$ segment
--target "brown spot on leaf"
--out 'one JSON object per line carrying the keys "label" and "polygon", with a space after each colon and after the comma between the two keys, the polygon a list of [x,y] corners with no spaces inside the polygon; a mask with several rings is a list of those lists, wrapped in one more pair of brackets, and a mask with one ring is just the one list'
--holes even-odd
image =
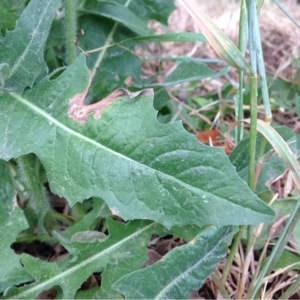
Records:
{"label": "brown spot on leaf", "polygon": [[113,103],[120,98],[124,96],[129,96],[130,99],[134,98],[141,94],[146,95],[153,95],[153,89],[146,89],[136,92],[131,92],[125,89],[120,89],[116,90],[106,97],[99,101],[95,103],[87,105],[84,102],[88,92],[90,83],[86,90],[81,93],[77,94],[69,101],[68,114],[70,118],[77,122],[81,124],[86,122],[91,112],[94,112],[94,119],[100,119],[104,110]]}

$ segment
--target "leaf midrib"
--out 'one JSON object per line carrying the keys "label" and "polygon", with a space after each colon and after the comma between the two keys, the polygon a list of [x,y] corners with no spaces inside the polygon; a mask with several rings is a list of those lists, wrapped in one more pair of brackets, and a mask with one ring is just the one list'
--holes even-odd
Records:
{"label": "leaf midrib", "polygon": [[[219,240],[217,244],[215,244],[213,248],[208,252],[199,260],[189,268],[184,271],[177,276],[171,281],[153,298],[156,299],[165,299],[167,293],[175,286],[180,282],[182,278],[188,278],[189,274],[199,267],[199,265],[206,260],[209,255],[211,255],[211,253],[215,254],[215,253],[218,249],[220,246],[220,244],[224,243],[224,237],[225,239],[224,235],[223,238]],[[214,255],[213,255],[211,256],[216,256]]]}
{"label": "leaf midrib", "polygon": [[77,271],[82,268],[103,256],[111,252],[120,247],[124,244],[132,239],[133,240],[138,236],[142,234],[153,227],[157,223],[153,222],[148,225],[144,226],[143,228],[136,231],[125,238],[110,246],[104,250],[86,259],[80,263],[55,276],[25,291],[20,293],[21,294],[14,295],[14,297],[23,298],[25,299],[27,295],[33,293],[37,292],[41,289],[45,289],[51,285],[58,284],[58,285],[62,282],[61,279],[69,276]]}
{"label": "leaf midrib", "polygon": [[11,69],[10,73],[10,77],[14,75],[18,68],[21,64],[26,58],[26,56],[30,49],[32,44],[36,37],[39,33],[39,31],[41,24],[44,24],[44,17],[47,12],[48,14],[48,9],[51,4],[51,1],[47,1],[48,4],[44,10],[39,20],[38,26],[31,31],[33,33],[32,37],[27,45],[27,46],[23,52],[19,57],[12,68]]}
{"label": "leaf midrib", "polygon": [[26,99],[15,93],[9,94],[14,97],[18,101],[25,105],[37,113],[44,117],[50,122],[65,131],[71,135],[75,136],[84,141],[104,150],[112,153],[112,154],[130,162],[131,163],[137,164],[143,167],[143,168],[150,169],[166,177],[184,187],[188,190],[193,191],[198,195],[197,191],[202,191],[202,193],[206,195],[210,195],[215,198],[218,198],[224,201],[226,201],[234,205],[242,206],[236,203],[228,201],[226,198],[222,198],[219,196],[203,190],[198,187],[189,184],[159,170],[151,168],[151,167],[135,160],[111,149],[88,137],[87,137],[68,127],[54,118],[43,110],[38,107],[34,105]]}

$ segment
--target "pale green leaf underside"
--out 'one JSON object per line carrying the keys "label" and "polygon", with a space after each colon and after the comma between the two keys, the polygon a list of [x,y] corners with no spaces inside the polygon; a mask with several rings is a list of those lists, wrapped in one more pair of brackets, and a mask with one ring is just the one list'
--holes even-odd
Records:
{"label": "pale green leaf underside", "polygon": [[169,252],[165,257],[155,264],[127,275],[122,278],[113,285],[118,291],[126,296],[126,299],[189,299],[191,292],[199,289],[207,278],[214,270],[217,264],[225,257],[227,250],[227,246],[225,240],[231,230],[228,228],[224,227],[220,229],[214,228],[209,228],[199,234],[196,238],[186,245],[176,248]]}
{"label": "pale green leaf underside", "polygon": [[59,195],[66,197],[71,205],[90,197],[94,196],[103,198],[113,212],[125,219],[149,219],[154,220],[168,227],[192,224],[199,225],[212,224],[217,225],[259,223],[272,220],[273,211],[257,198],[237,175],[228,158],[221,149],[213,148],[200,144],[194,136],[186,132],[180,122],[169,124],[160,124],[156,118],[156,112],[153,108],[152,97],[140,96],[132,100],[121,99],[105,110],[101,119],[95,120],[92,115],[86,123],[80,125],[68,117],[67,107],[69,99],[86,88],[88,84],[88,74],[84,57],[80,56],[74,64],[56,80],[45,81],[26,93],[22,97],[16,94],[0,96],[0,136],[1,140],[0,151],[1,158],[7,159],[31,152],[36,153],[45,167],[52,190]]}

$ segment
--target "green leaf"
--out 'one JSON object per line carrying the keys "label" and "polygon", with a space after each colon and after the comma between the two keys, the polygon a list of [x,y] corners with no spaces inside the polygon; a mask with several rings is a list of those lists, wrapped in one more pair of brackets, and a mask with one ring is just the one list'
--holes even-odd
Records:
{"label": "green leaf", "polygon": [[5,7],[6,6],[2,3],[4,2],[0,2],[0,29],[1,33],[5,32],[5,30],[9,30],[13,29],[15,23],[17,19],[17,15],[11,10]]}
{"label": "green leaf", "polygon": [[[51,27],[45,47],[45,52],[44,57],[47,62],[48,67],[50,72],[51,72],[61,67],[61,65],[65,58],[65,50],[66,52],[65,46],[66,32],[65,34],[64,26],[65,20],[63,19],[55,19],[52,23]],[[80,24],[78,24],[79,28]]]}
{"label": "green leaf", "polygon": [[217,74],[215,71],[203,64],[199,64],[191,61],[181,61],[176,68],[164,82],[163,84],[167,86],[190,81],[194,81],[209,77],[213,77]]}
{"label": "green leaf", "polygon": [[129,6],[132,11],[142,19],[153,20],[153,19],[158,21],[165,25],[169,24],[168,23],[168,18],[172,11],[175,9],[174,0],[163,1],[159,0],[146,0],[148,1],[140,0],[136,0],[131,2]]}
{"label": "green leaf", "polygon": [[[181,32],[177,33],[172,33],[155,35],[145,36],[139,36],[129,39],[130,40],[148,42],[199,42],[207,42],[207,41],[203,34],[199,33],[187,32]],[[120,42],[121,43],[126,42],[129,40],[124,40],[126,41]]]}
{"label": "green leaf", "polygon": [[113,0],[108,0],[104,2],[108,2],[113,3],[117,2],[121,4],[125,4],[125,3],[129,2],[129,6],[128,6],[132,12],[133,12],[142,19],[148,21],[152,20],[156,20],[161,23],[165,25],[168,25],[168,18],[171,13],[175,9],[174,0],[163,1],[159,0],[147,0],[149,1],[139,0],[130,1],[124,0],[117,0],[119,1]]}
{"label": "green leaf", "polygon": [[[128,43],[133,41],[140,42],[196,42],[207,42],[207,41],[203,34],[199,33],[185,32],[181,32],[179,33],[173,33],[163,34],[144,36],[137,36],[116,42],[112,44],[97,48],[84,51],[88,54],[101,51],[106,48],[110,48],[116,46]],[[193,60],[193,58],[189,57],[187,59]]]}
{"label": "green leaf", "polygon": [[15,27],[14,31],[8,32],[0,48],[0,59],[1,63],[7,63],[10,68],[10,74],[9,78],[6,82],[7,87],[16,91],[21,92],[27,87],[32,87],[37,78],[47,73],[47,67],[43,57],[45,45],[52,21],[56,11],[60,4],[61,0],[31,0],[26,9],[22,14]]}
{"label": "green leaf", "polygon": [[17,205],[12,182],[9,176],[7,165],[5,162],[0,160],[0,199],[1,203],[0,208],[0,238],[1,242],[0,253],[0,293],[4,292],[8,287],[26,282],[31,281],[32,277],[23,269],[20,263],[20,256],[14,253],[10,246],[15,240],[19,232],[20,232],[28,227],[26,219],[22,210]]}
{"label": "green leaf", "polygon": [[[142,36],[138,36],[132,31],[127,29],[134,25],[133,18],[124,20],[130,24],[127,27],[125,23],[121,23],[125,26],[118,26],[112,37],[111,31],[115,24],[114,21],[119,21],[114,18],[107,18],[100,14],[103,6],[114,8],[119,7],[123,14],[128,8],[124,7],[125,1],[119,1],[101,1],[100,3],[95,1],[86,1],[80,9],[83,13],[79,19],[79,27],[84,30],[84,34],[80,42],[80,47],[90,54],[87,58],[88,67],[93,68],[95,63],[102,54],[109,48],[110,48],[101,59],[101,65],[94,79],[89,95],[89,99],[98,99],[105,96],[117,88],[122,88],[127,86],[126,79],[132,79],[133,82],[138,83],[141,81],[141,59],[134,54],[134,51],[137,41],[171,41],[169,40],[179,41],[204,40],[203,35],[191,33],[167,34],[156,37],[145,25],[145,30],[149,30],[147,36],[144,31]],[[129,5],[129,9],[135,12],[135,15],[139,17],[145,24],[157,14],[170,13],[174,7],[173,0],[163,4],[156,0],[149,3],[144,1],[140,3],[134,0],[134,5]],[[160,12],[154,12],[156,8],[160,8]],[[139,24],[137,29],[142,30]],[[163,17],[168,19],[168,14]],[[92,15],[87,12],[93,11]],[[121,44],[125,46],[118,46]]]}
{"label": "green leaf", "polygon": [[106,218],[111,217],[111,213],[107,206],[103,201],[103,200],[97,198],[93,198],[93,208],[79,219],[71,226],[70,226],[64,230],[63,235],[66,238],[71,239],[73,235],[77,233],[77,232],[90,230],[95,229],[96,226],[100,219],[101,218]]}
{"label": "green leaf", "polygon": [[[267,140],[273,147],[276,152],[282,159],[287,165],[292,172],[292,173],[297,189],[300,190],[300,166],[296,156],[292,151],[288,144],[284,140],[274,128],[268,123],[264,121],[258,119],[257,125],[257,129]],[[249,123],[249,120],[245,120],[245,122]],[[295,143],[296,145],[296,140]]]}
{"label": "green leaf", "polygon": [[137,83],[135,86],[140,88],[151,87],[164,87],[186,82],[196,81],[200,80],[204,78],[215,77],[221,75],[215,71],[207,66],[194,61],[184,60],[179,63],[174,71],[166,78],[164,82],[160,83],[149,84],[141,84]]}
{"label": "green leaf", "polygon": [[187,244],[176,248],[168,253],[158,262],[146,268],[134,272],[125,276],[116,282],[113,286],[128,299],[186,299],[190,298],[190,293],[200,288],[206,279],[214,270],[216,266],[225,256],[228,248],[226,240],[231,229],[225,227],[220,229],[216,228],[210,228],[200,233],[197,237]]}
{"label": "green leaf", "polygon": [[[37,219],[37,224],[33,223],[37,226],[36,231],[39,234],[45,233],[47,231],[45,225],[45,218],[48,213],[50,218],[51,207],[50,206],[48,197],[44,186],[43,175],[43,169],[39,160],[33,155],[29,153],[29,155],[22,156],[16,159],[17,167],[17,176],[16,180],[21,184],[24,189],[23,194],[23,198],[25,198],[27,203],[26,208],[32,210],[32,214],[34,212]],[[24,193],[27,194],[25,197]]]}
{"label": "green leaf", "polygon": [[[297,197],[292,197],[288,198],[278,199],[271,205],[274,210],[276,214],[276,216],[280,217],[290,215],[293,211],[294,208],[297,202]],[[293,234],[294,243],[294,247],[299,253],[300,249],[300,222],[299,220],[297,224],[296,224],[292,234]]]}
{"label": "green leaf", "polygon": [[9,74],[10,70],[9,65],[6,63],[1,63],[0,66],[0,83],[3,88],[5,85],[6,80],[9,78]]}
{"label": "green leaf", "polygon": [[291,252],[287,250],[284,250],[279,260],[276,265],[275,270],[286,268],[288,268],[292,270],[300,270],[300,257],[298,254]]}
{"label": "green leaf", "polygon": [[[286,168],[286,164],[274,153],[267,161],[263,162],[262,169],[261,169],[256,188],[256,193],[261,193],[270,189],[266,185],[267,182],[277,177],[284,172]],[[238,174],[244,181],[248,182],[248,175],[249,171],[248,167],[249,163],[249,137],[245,137],[230,154],[230,160],[237,169]],[[274,128],[293,148],[296,151],[297,148],[295,144],[295,133],[290,129],[284,126]],[[258,134],[256,149],[256,160],[258,163],[258,154],[260,151],[260,146],[262,142],[262,138],[261,134]],[[268,142],[265,148],[264,154],[268,153],[272,148]]]}
{"label": "green leaf", "polygon": [[[22,96],[15,94],[0,96],[0,125],[1,139],[6,142],[1,144],[0,154],[3,159],[8,159],[32,152],[39,157],[46,171],[53,192],[68,199],[71,205],[93,196],[102,198],[114,213],[125,219],[151,219],[168,227],[192,224],[199,226],[209,224],[219,225],[238,224],[250,224],[271,221],[273,214],[272,210],[261,201],[238,176],[223,150],[209,147],[199,143],[195,136],[186,132],[181,123],[160,124],[157,120],[151,96],[140,96],[133,100],[120,99],[107,108],[101,119],[96,120],[91,116],[85,124],[79,124],[68,117],[68,101],[86,89],[88,82],[88,71],[85,66],[84,56],[80,56],[74,64],[57,79],[50,81],[46,80]],[[40,95],[44,96],[40,102]]]}
{"label": "green leaf", "polygon": [[27,255],[22,255],[22,263],[24,267],[33,277],[36,282],[19,288],[13,288],[9,291],[7,296],[20,299],[29,298],[33,299],[41,292],[56,286],[60,286],[63,291],[63,298],[68,299],[73,298],[76,292],[85,280],[94,273],[101,273],[101,286],[102,292],[106,291],[109,295],[111,291],[111,284],[126,274],[139,268],[147,259],[146,251],[148,242],[152,233],[161,231],[155,223],[135,221],[125,224],[116,222],[112,220],[108,220],[108,224],[109,238],[102,242],[86,243],[73,243],[57,234],[56,235],[60,240],[63,246],[67,249],[70,254],[67,258],[61,261],[54,263],[45,262]]}
{"label": "green leaf", "polygon": [[[89,94],[94,99],[98,99],[101,97],[105,96],[114,90],[121,87],[126,87],[125,80],[130,76],[135,80],[140,79],[141,69],[141,62],[139,58],[131,52],[134,52],[135,43],[131,41],[126,43],[126,48],[122,47],[112,47],[108,49],[102,62],[99,72],[97,72]],[[84,15],[79,20],[80,27],[84,30],[85,34],[80,42],[80,46],[84,49],[95,49],[104,44],[114,24],[112,21],[89,15]],[[133,35],[123,28],[118,28],[118,30],[114,36],[114,41],[122,41],[127,39]],[[92,69],[97,59],[100,52],[92,53],[87,57],[87,64]]]}
{"label": "green leaf", "polygon": [[147,22],[143,19],[140,18],[136,15],[127,7],[123,5],[116,2],[100,2],[102,1],[86,1],[84,8],[80,11],[86,14],[106,17],[123,25],[139,35],[147,35],[151,34],[151,30],[147,26]]}
{"label": "green leaf", "polygon": [[134,55],[131,52],[121,48],[108,49],[106,57],[101,66],[101,70],[95,77],[95,83],[91,89],[91,92],[97,97],[101,96],[105,96],[114,90],[121,87],[126,87],[125,81],[128,76],[132,76],[134,78],[139,78],[141,73],[141,61]]}

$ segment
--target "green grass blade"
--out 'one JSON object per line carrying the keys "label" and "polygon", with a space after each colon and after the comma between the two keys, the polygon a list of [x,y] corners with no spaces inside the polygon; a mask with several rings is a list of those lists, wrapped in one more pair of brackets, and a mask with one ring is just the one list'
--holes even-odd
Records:
{"label": "green grass blade", "polygon": [[[246,51],[248,40],[248,16],[246,4],[246,0],[242,0],[241,3],[240,14],[239,37],[239,48],[242,54],[244,55]],[[239,71],[239,93],[235,100],[235,118],[237,121],[245,119],[244,118],[243,104],[244,100],[244,73],[241,71]],[[243,124],[242,122],[237,125],[235,136],[236,143],[239,143],[243,138]]]}
{"label": "green grass blade", "polygon": [[268,90],[266,75],[264,61],[260,32],[259,28],[259,24],[257,16],[257,9],[254,1],[249,0],[248,3],[249,22],[250,44],[249,43],[250,48],[251,64],[252,68],[255,72],[258,71],[260,83],[261,83],[262,96],[263,100],[265,113],[265,117],[267,121],[272,119],[272,116],[270,104]]}

